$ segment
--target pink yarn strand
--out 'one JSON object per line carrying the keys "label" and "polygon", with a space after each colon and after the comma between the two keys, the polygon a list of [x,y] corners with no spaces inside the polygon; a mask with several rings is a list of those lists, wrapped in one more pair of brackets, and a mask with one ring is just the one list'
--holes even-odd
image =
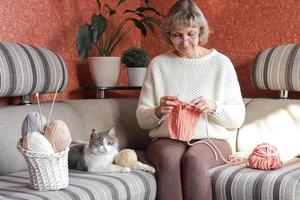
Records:
{"label": "pink yarn strand", "polygon": [[218,155],[225,163],[232,164],[238,164],[246,162],[246,166],[252,168],[265,170],[278,169],[282,165],[282,161],[281,161],[277,152],[277,148],[269,144],[265,143],[258,145],[248,157],[237,158],[231,155],[230,155],[228,159],[224,158],[224,157],[219,149],[214,143],[209,136],[208,127],[208,123],[207,114],[205,114],[205,123],[206,133],[208,141],[199,141],[192,143],[191,141],[195,131],[197,123],[201,116],[201,112],[194,105],[179,101],[173,109],[169,116],[168,127],[171,139],[176,139],[182,141],[186,141],[190,146],[201,143],[208,145],[212,151],[217,161]]}

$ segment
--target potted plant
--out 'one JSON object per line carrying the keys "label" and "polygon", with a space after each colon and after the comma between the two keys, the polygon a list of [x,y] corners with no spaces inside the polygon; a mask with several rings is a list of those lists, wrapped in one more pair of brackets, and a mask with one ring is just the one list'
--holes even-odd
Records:
{"label": "potted plant", "polygon": [[[77,37],[76,43],[77,49],[82,60],[88,58],[92,78],[97,86],[112,86],[116,85],[119,75],[120,61],[120,57],[111,57],[112,53],[121,41],[135,28],[139,29],[143,36],[147,36],[147,30],[149,30],[155,34],[154,25],[160,25],[160,20],[157,18],[162,16],[151,4],[151,0],[144,0],[144,5],[140,5],[136,8],[132,9],[127,9],[121,13],[119,12],[119,8],[127,2],[127,0],[119,0],[117,4],[114,8],[108,4],[104,6],[107,12],[102,11],[102,5],[100,0],[96,0],[99,10],[98,14],[93,14],[91,20],[91,24],[86,23],[80,27]],[[92,47],[97,49],[99,57],[89,57]],[[112,17],[119,16],[122,20],[112,26]],[[110,62],[111,59],[114,63],[115,67]]]}
{"label": "potted plant", "polygon": [[131,86],[142,86],[145,76],[147,68],[148,60],[148,55],[147,51],[143,48],[130,48],[122,53],[121,59],[121,63],[123,63],[127,68],[129,84]]}

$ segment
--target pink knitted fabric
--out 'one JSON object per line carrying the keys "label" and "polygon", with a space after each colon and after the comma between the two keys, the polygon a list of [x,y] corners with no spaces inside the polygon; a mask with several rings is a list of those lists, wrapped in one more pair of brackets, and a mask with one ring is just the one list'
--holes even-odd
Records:
{"label": "pink knitted fabric", "polygon": [[178,100],[177,104],[169,115],[168,123],[168,127],[169,133],[172,139],[175,139],[183,141],[190,141],[192,138],[194,134],[197,122],[200,119],[201,113],[199,109],[193,106]]}
{"label": "pink knitted fabric", "polygon": [[273,146],[266,143],[262,143],[257,146],[249,156],[247,159],[247,166],[253,168],[257,169],[266,170],[277,169],[281,167],[282,163],[279,156],[277,152],[277,148]]}

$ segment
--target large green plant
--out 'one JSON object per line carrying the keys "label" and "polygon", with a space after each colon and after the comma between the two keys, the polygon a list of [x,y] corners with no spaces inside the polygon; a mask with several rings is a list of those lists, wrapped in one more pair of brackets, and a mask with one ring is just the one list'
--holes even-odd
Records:
{"label": "large green plant", "polygon": [[[120,0],[114,9],[109,4],[105,4],[105,8],[108,9],[107,16],[104,16],[102,9],[101,0],[96,0],[98,5],[99,10],[99,14],[93,14],[91,20],[91,24],[86,23],[80,27],[77,37],[76,43],[78,52],[81,58],[84,59],[88,57],[92,46],[95,45],[98,51],[100,56],[110,56],[118,44],[123,40],[125,36],[135,28],[139,29],[143,36],[147,36],[147,29],[154,33],[155,32],[153,24],[160,26],[160,22],[159,17],[163,16],[152,6],[150,0],[144,0],[144,5],[133,9],[128,9],[121,13],[118,13],[118,9],[128,0]],[[112,34],[107,34],[107,30],[114,27],[110,26],[111,21],[111,17],[119,14],[122,19],[124,20],[120,20],[118,24],[115,26],[115,30],[110,30]]]}

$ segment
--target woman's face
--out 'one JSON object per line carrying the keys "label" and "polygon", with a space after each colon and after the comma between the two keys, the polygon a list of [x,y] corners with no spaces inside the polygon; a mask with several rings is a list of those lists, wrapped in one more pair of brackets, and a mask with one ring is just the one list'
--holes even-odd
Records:
{"label": "woman's face", "polygon": [[199,42],[199,27],[189,27],[183,26],[185,27],[179,27],[173,30],[170,34],[170,39],[175,49],[180,56],[189,56],[194,55]]}

